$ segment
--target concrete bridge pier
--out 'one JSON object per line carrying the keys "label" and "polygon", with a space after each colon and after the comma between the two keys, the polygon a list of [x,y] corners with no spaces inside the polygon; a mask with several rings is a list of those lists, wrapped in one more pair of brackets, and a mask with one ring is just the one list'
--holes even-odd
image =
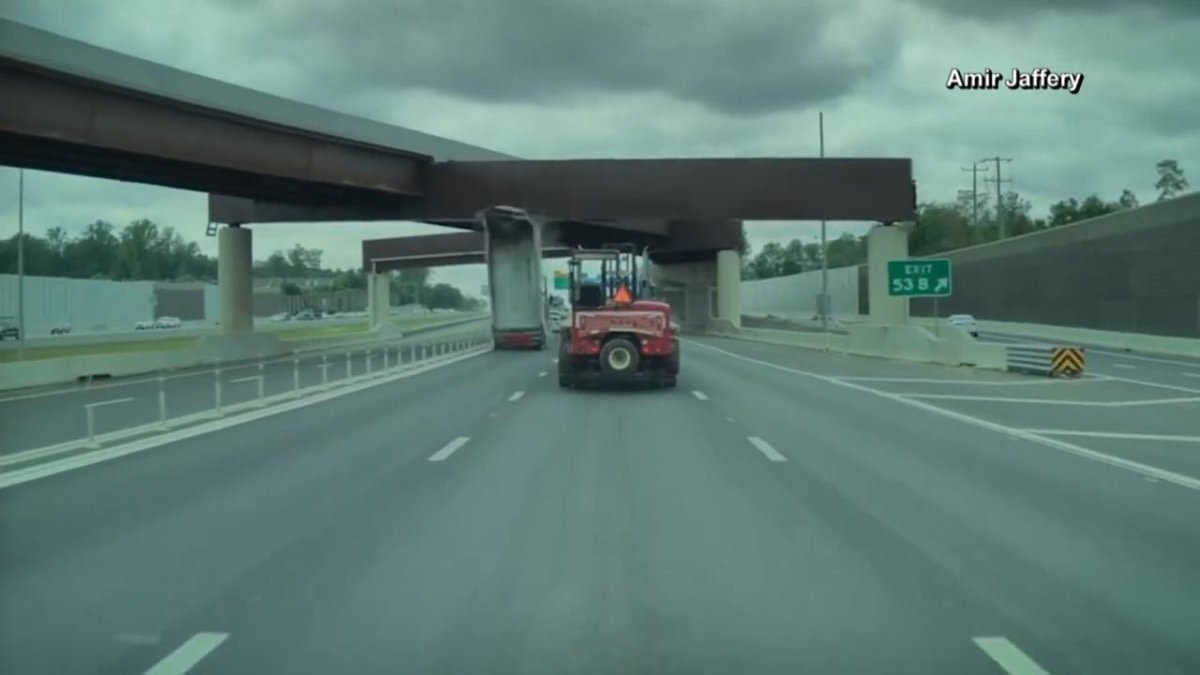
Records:
{"label": "concrete bridge pier", "polygon": [[391,301],[391,288],[389,275],[385,273],[368,272],[366,276],[367,284],[367,306],[369,329],[373,331],[379,329],[387,324],[389,318]]}
{"label": "concrete bridge pier", "polygon": [[737,250],[721,250],[708,260],[667,264],[654,263],[649,278],[660,296],[672,306],[673,318],[687,331],[703,331],[716,327],[727,328],[740,326],[740,280],[741,258]]}
{"label": "concrete bridge pier", "polygon": [[717,307],[714,313],[718,322],[730,324],[724,327],[740,328],[741,323],[740,288],[742,260],[740,252],[736,250],[722,250],[717,252],[716,259],[716,299]]}
{"label": "concrete bridge pier", "polygon": [[254,333],[252,263],[252,230],[234,224],[221,229],[218,234],[218,283],[220,302],[220,321],[219,334],[226,336],[244,336]]}
{"label": "concrete bridge pier", "polygon": [[874,324],[899,324],[907,322],[909,315],[909,298],[889,295],[888,282],[888,261],[895,259],[906,259],[908,255],[908,235],[911,228],[906,225],[876,225],[869,232],[867,238],[867,256],[869,319]]}

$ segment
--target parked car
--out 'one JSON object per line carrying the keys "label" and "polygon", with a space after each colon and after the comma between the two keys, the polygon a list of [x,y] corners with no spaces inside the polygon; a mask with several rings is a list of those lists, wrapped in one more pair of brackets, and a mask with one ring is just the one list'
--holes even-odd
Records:
{"label": "parked car", "polygon": [[165,316],[159,318],[155,323],[158,328],[165,329],[173,329],[182,327],[182,321],[176,317]]}
{"label": "parked car", "polygon": [[70,334],[72,330],[71,325],[63,323],[53,325],[50,329],[50,335],[63,335]]}

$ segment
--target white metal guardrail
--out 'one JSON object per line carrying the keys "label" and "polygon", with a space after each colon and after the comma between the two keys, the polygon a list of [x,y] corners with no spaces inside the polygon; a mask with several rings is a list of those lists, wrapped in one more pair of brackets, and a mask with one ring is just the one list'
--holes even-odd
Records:
{"label": "white metal guardrail", "polygon": [[[297,355],[258,361],[256,374],[226,382],[221,372],[236,369],[220,363],[211,369],[213,380],[212,407],[199,412],[172,417],[166,387],[167,373],[160,373],[152,379],[157,383],[156,401],[157,420],[102,433],[97,432],[97,416],[105,410],[133,401],[132,396],[82,404],[86,436],[46,447],[0,455],[0,472],[4,467],[25,464],[80,450],[97,449],[116,442],[142,437],[212,420],[236,413],[302,398],[309,395],[362,383],[472,352],[490,350],[493,346],[490,328],[469,327],[444,334],[401,337],[388,343],[356,348],[334,347],[303,357],[309,359],[320,358],[321,379],[318,384],[301,386],[301,357]],[[265,366],[291,361],[291,389],[277,394],[265,395]],[[244,383],[256,384],[256,396],[234,403],[226,403],[224,388],[227,384]],[[343,376],[335,380],[330,378],[330,368],[344,368]],[[253,368],[253,364],[242,364],[239,369]]]}
{"label": "white metal guardrail", "polygon": [[1078,376],[1084,373],[1086,362],[1085,349],[1077,346],[1060,346],[1040,344],[1015,344],[1005,346],[1007,371],[1041,375],[1052,377],[1057,375]]}

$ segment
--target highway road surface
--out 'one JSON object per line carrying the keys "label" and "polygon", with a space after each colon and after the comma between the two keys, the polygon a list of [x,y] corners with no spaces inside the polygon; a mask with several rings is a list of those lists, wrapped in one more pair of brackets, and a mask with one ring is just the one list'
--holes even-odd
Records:
{"label": "highway road surface", "polygon": [[0,672],[73,674],[586,673],[905,673],[1099,675],[1200,673],[1200,443],[1197,398],[1119,379],[1060,381],[823,354],[775,346],[707,338],[685,342],[684,369],[677,390],[559,390],[550,351],[488,353],[315,405],[0,490]]}

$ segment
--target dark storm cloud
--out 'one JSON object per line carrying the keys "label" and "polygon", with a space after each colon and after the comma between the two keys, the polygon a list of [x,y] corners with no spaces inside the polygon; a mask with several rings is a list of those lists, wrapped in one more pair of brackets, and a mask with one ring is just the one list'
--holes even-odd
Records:
{"label": "dark storm cloud", "polygon": [[838,37],[829,30],[836,14],[808,3],[788,1],[724,2],[693,0],[674,2],[567,0],[523,0],[519,2],[428,0],[366,0],[354,3],[298,1],[278,4],[278,12],[250,11],[264,20],[263,29],[281,36],[270,41],[307,65],[313,89],[304,96],[357,96],[364,90],[424,88],[471,99],[502,102],[544,102],[565,98],[576,100],[597,92],[663,92],[728,114],[741,115],[776,111],[842,96],[891,62],[899,46],[879,20],[863,26],[855,36]]}
{"label": "dark storm cloud", "polygon": [[1170,17],[1200,16],[1200,0],[982,0],[916,0],[921,4],[954,16],[985,19],[1019,19],[1042,13],[1077,14],[1105,14],[1121,11],[1148,12]]}

